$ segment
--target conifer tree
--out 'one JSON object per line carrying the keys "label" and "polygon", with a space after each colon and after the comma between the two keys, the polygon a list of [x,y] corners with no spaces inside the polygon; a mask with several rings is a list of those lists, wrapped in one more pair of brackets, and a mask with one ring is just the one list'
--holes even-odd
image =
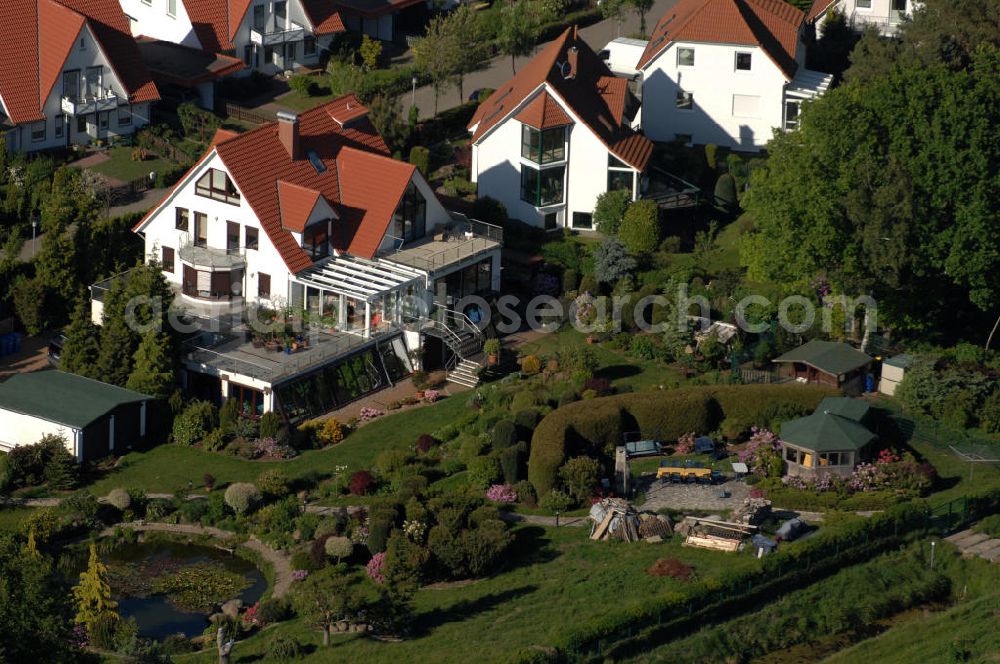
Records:
{"label": "conifer tree", "polygon": [[126,388],[154,396],[158,399],[166,399],[170,394],[174,386],[174,376],[173,363],[170,352],[171,346],[170,339],[167,334],[150,329],[143,337],[134,355],[134,367],[126,383]]}
{"label": "conifer tree", "polygon": [[88,304],[85,300],[81,299],[75,308],[69,325],[65,330],[66,337],[60,358],[60,369],[67,372],[87,377],[97,378],[96,363],[100,349],[98,331],[97,327],[92,323]]}
{"label": "conifer tree", "polygon": [[74,622],[85,625],[88,629],[99,620],[109,617],[116,619],[120,618],[116,612],[117,602],[113,601],[110,585],[107,579],[107,569],[105,564],[100,561],[97,553],[95,543],[90,544],[90,555],[87,569],[80,574],[80,583],[73,588],[73,596],[77,607],[77,611]]}
{"label": "conifer tree", "polygon": [[128,298],[121,280],[115,280],[106,294],[103,303],[104,308],[99,350],[96,363],[96,378],[105,382],[124,387],[132,370],[133,357],[139,343],[139,335],[131,330],[126,320],[125,313]]}

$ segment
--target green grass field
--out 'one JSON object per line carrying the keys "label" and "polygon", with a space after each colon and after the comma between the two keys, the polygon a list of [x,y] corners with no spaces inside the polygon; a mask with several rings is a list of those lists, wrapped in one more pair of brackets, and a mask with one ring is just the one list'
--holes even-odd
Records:
{"label": "green grass field", "polygon": [[[681,547],[679,538],[660,544],[605,542],[590,542],[587,527],[546,528],[535,526],[519,526],[515,531],[517,539],[506,568],[492,578],[421,590],[415,595],[416,624],[414,637],[393,644],[359,636],[337,636],[329,650],[318,649],[304,661],[315,662],[439,662],[498,661],[525,647],[550,643],[567,628],[634,605],[683,583],[674,579],[648,576],[644,570],[660,557],[675,557],[695,567],[698,578],[714,578],[726,571],[759,565],[756,558]],[[236,645],[233,662],[256,660],[274,634],[288,634],[316,647],[320,642],[320,634],[293,620]],[[175,659],[179,662],[208,662],[216,660],[210,652]]]}
{"label": "green grass field", "polygon": [[133,147],[112,147],[105,152],[110,156],[109,160],[94,166],[89,169],[106,176],[126,182],[145,176],[152,171],[160,171],[172,167],[173,163],[168,160],[157,157],[143,161],[132,161]]}
{"label": "green grass field", "polygon": [[150,493],[171,493],[179,489],[187,489],[190,480],[196,488],[201,487],[203,474],[210,473],[215,477],[217,486],[238,481],[253,481],[265,469],[277,467],[293,478],[312,472],[332,473],[336,465],[348,465],[348,472],[370,468],[379,454],[385,450],[411,447],[420,434],[433,431],[453,420],[464,407],[464,399],[460,396],[445,399],[434,405],[387,415],[358,429],[336,446],[320,450],[307,451],[288,461],[271,462],[251,461],[221,453],[176,445],[162,445],[145,452],[134,452],[125,456],[118,468],[93,483],[87,488],[96,495],[106,495],[111,489],[119,487],[139,487]]}

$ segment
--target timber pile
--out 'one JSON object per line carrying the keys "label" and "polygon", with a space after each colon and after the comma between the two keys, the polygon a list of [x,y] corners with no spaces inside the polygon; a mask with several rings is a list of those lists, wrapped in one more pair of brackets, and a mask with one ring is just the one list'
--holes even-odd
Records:
{"label": "timber pile", "polygon": [[751,525],[694,517],[685,517],[684,521],[676,527],[677,533],[686,536],[683,545],[729,552],[735,552],[741,549],[745,540],[753,535],[757,528]]}
{"label": "timber pile", "polygon": [[593,523],[590,538],[594,540],[608,540],[612,539],[633,542],[645,539],[669,537],[672,533],[672,525],[667,517],[647,513],[639,514],[637,510],[625,500],[618,498],[609,498],[600,501],[592,506],[590,514]]}
{"label": "timber pile", "polygon": [[733,514],[733,520],[738,523],[755,526],[761,525],[771,514],[772,506],[771,501],[761,498],[746,498],[743,503]]}

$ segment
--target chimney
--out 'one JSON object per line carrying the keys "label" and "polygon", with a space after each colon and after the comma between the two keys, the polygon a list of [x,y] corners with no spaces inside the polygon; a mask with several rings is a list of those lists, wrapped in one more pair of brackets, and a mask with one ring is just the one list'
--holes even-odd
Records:
{"label": "chimney", "polygon": [[567,61],[569,73],[566,77],[568,79],[574,79],[577,73],[578,59],[578,48],[575,46],[569,48],[567,54]]}
{"label": "chimney", "polygon": [[279,138],[292,160],[297,160],[301,157],[300,150],[299,127],[297,114],[293,112],[283,111],[277,112],[278,126],[278,132]]}

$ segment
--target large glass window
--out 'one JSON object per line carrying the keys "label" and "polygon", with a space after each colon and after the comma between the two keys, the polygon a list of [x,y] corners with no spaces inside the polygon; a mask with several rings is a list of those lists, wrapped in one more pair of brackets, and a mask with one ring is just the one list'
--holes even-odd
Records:
{"label": "large glass window", "polygon": [[189,227],[189,212],[186,208],[176,208],[175,229],[187,232]]}
{"label": "large glass window", "polygon": [[607,188],[608,192],[622,189],[632,193],[633,189],[633,171],[609,169],[608,174],[608,184]]}
{"label": "large glass window", "polygon": [[80,70],[71,70],[63,72],[63,96],[68,99],[75,102],[80,100]]}
{"label": "large glass window", "polygon": [[262,4],[254,5],[253,12],[253,28],[258,31],[263,31],[266,24],[266,5]]}
{"label": "large glass window", "polygon": [[522,157],[541,164],[550,163],[563,160],[565,156],[565,127],[559,127],[540,131],[527,125],[522,125],[522,146],[521,151]]}
{"label": "large glass window", "polygon": [[247,226],[245,228],[245,239],[244,244],[246,249],[251,250],[257,250],[259,245],[258,235],[258,231],[257,227]]}
{"label": "large glass window", "polygon": [[521,199],[538,207],[562,203],[563,201],[565,167],[563,166],[540,170],[535,169],[528,166],[522,165],[521,170]]}
{"label": "large glass window", "polygon": [[679,47],[677,51],[677,62],[678,66],[694,66],[695,62],[695,49],[688,47]]}
{"label": "large glass window", "polygon": [[227,223],[227,253],[239,253],[240,247],[240,223],[229,221]]}
{"label": "large glass window", "polygon": [[691,92],[678,89],[676,95],[676,108],[683,110],[693,110],[693,93]]}
{"label": "large glass window", "polygon": [[243,415],[247,417],[259,417],[263,415],[264,411],[264,396],[262,391],[249,387],[230,382],[228,398],[236,399],[240,406],[240,410]]}
{"label": "large glass window", "polygon": [[85,98],[89,100],[101,98],[102,77],[103,67],[99,66],[86,68],[85,81]]}
{"label": "large glass window", "polygon": [[235,205],[240,205],[240,196],[228,175],[226,172],[214,168],[209,170],[196,182],[196,194],[205,197],[215,200]]}
{"label": "large glass window", "polygon": [[412,181],[407,188],[394,215],[393,234],[396,238],[406,241],[412,241],[423,237],[426,232],[426,200]]}
{"label": "large glass window", "polygon": [[314,224],[306,228],[303,234],[303,247],[313,260],[323,258],[329,255],[329,239],[328,228],[329,222],[325,220]]}

